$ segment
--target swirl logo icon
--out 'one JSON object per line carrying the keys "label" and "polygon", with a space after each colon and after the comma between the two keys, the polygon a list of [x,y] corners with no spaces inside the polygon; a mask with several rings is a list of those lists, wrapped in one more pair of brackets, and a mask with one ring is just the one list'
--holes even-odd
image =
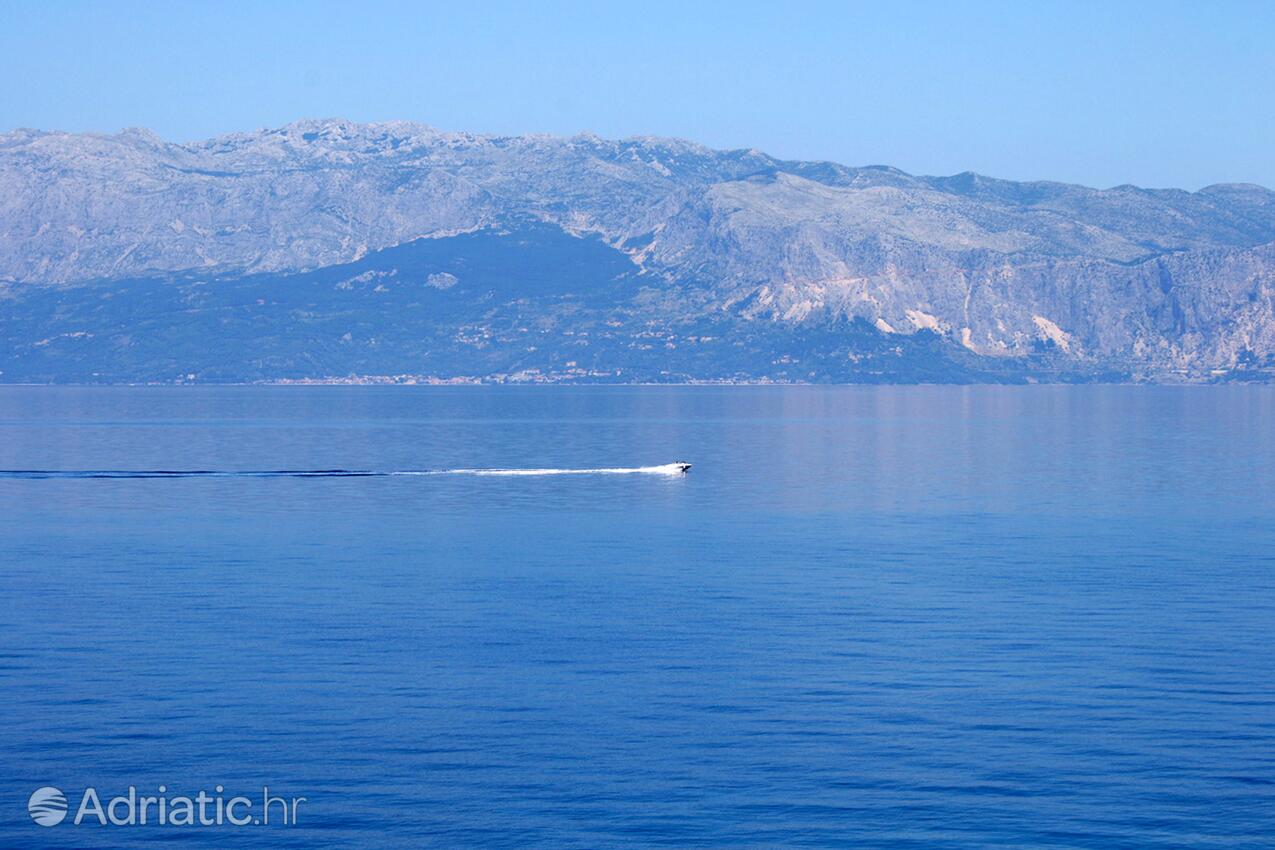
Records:
{"label": "swirl logo icon", "polygon": [[35,823],[44,827],[52,827],[58,825],[65,819],[68,809],[67,798],[61,790],[55,787],[41,787],[32,793],[28,802],[28,811]]}

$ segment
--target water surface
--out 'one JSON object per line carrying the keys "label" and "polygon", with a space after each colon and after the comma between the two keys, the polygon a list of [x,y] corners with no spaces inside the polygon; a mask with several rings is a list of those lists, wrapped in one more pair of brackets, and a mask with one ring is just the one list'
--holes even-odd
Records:
{"label": "water surface", "polygon": [[[157,478],[0,477],[0,846],[549,847],[1268,847],[1275,822],[1275,393],[1266,388],[1037,387],[1003,388],[40,388],[0,387],[0,468],[8,471],[586,469],[694,462],[690,475],[205,476]],[[36,827],[26,815],[27,795],[41,785],[118,794],[128,787],[273,791],[307,798],[294,828]]]}

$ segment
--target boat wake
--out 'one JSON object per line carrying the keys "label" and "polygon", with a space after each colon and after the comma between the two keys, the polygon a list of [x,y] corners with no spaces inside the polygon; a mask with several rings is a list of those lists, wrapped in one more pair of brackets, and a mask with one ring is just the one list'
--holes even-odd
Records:
{"label": "boat wake", "polygon": [[633,474],[677,475],[687,472],[691,465],[687,463],[671,463],[657,466],[594,468],[466,468],[414,471],[399,471],[386,473],[392,475],[464,475],[487,476],[538,476],[561,475],[610,475]]}
{"label": "boat wake", "polygon": [[308,470],[35,470],[0,470],[0,479],[157,479],[180,478],[332,478],[459,475],[482,476],[616,475],[620,474],[679,475],[686,473],[692,465],[688,463],[678,462],[663,465],[635,467],[579,468],[474,468],[399,470],[318,469]]}

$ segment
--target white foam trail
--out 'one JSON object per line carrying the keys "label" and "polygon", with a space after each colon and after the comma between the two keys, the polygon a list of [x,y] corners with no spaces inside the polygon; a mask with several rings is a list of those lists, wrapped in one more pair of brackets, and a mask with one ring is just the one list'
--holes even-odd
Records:
{"label": "white foam trail", "polygon": [[367,470],[347,469],[213,470],[0,470],[0,479],[164,479],[187,478],[237,478],[241,477],[280,478],[423,476],[448,475],[499,476],[593,475],[606,474],[650,474],[674,476],[687,472],[691,465],[682,461],[662,465],[637,467],[585,468],[465,468],[422,470]]}
{"label": "white foam trail", "polygon": [[399,471],[387,473],[391,475],[463,475],[486,476],[530,476],[575,475],[632,474],[681,475],[686,471],[687,464],[671,463],[662,465],[638,467],[586,468],[573,469],[569,468],[464,468],[414,471]]}

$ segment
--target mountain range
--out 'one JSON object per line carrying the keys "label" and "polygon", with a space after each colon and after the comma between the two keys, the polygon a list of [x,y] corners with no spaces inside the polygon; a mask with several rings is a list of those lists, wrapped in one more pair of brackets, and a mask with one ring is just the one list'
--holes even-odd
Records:
{"label": "mountain range", "polygon": [[914,176],[893,168],[779,160],[756,150],[720,151],[676,139],[480,135],[440,131],[414,123],[361,124],[325,119],[180,145],[142,129],[107,135],[19,130],[0,136],[0,382],[511,381],[671,382],[1192,381],[1270,380],[1275,374],[1275,192],[1255,185],[1215,185],[1196,191],[1005,181],[968,173],[945,177]]}

